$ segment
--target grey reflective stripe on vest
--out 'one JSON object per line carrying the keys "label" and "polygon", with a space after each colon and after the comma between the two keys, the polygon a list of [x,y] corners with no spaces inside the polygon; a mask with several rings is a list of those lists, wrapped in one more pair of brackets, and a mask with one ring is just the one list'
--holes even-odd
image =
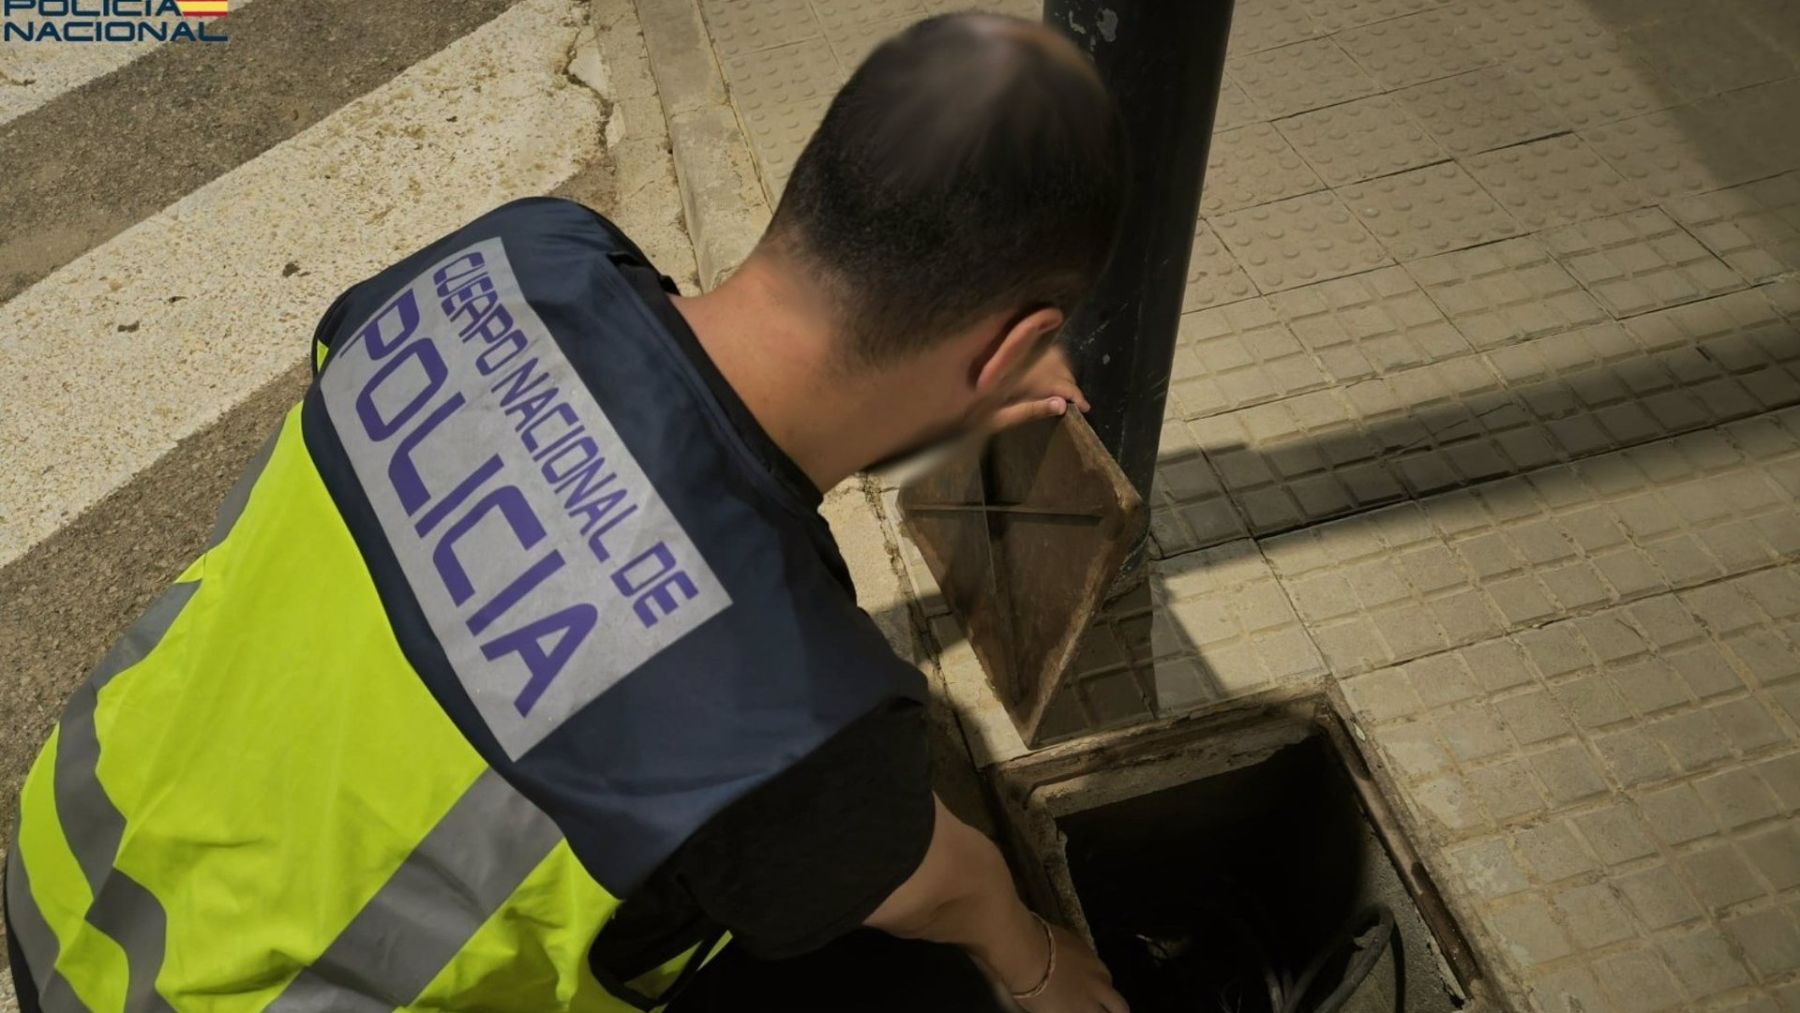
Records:
{"label": "grey reflective stripe on vest", "polygon": [[[23,955],[37,993],[38,1004],[47,1013],[73,1013],[87,1009],[55,966],[59,950],[57,939],[42,915],[30,890],[30,881],[15,840],[7,862],[6,875],[6,908],[10,928]],[[21,983],[15,982],[15,988],[22,988]]]}
{"label": "grey reflective stripe on vest", "polygon": [[228,492],[218,511],[208,544],[209,549],[222,543],[242,513],[253,489],[271,457],[285,423],[282,424],[268,438],[248,463],[244,471]]}
{"label": "grey reflective stripe on vest", "polygon": [[490,768],[473,783],[313,964],[296,977],[264,1013],[354,1013],[391,1010],[411,1004],[562,839],[554,822]]}
{"label": "grey reflective stripe on vest", "polygon": [[149,608],[101,661],[87,682],[75,691],[60,724],[53,776],[56,806],[63,833],[94,894],[87,921],[114,939],[125,952],[129,974],[126,1010],[169,1010],[169,1006],[154,989],[164,956],[166,914],[154,895],[114,866],[126,822],[98,780],[99,745],[94,720],[99,691],[121,672],[143,660],[158,645],[200,586],[198,581],[171,585]]}

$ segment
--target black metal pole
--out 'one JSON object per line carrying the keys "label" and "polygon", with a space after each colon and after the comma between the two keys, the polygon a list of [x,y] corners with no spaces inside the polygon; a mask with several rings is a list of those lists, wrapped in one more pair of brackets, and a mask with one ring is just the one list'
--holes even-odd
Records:
{"label": "black metal pole", "polygon": [[[1228,41],[1233,0],[1045,0],[1044,18],[1089,53],[1120,106],[1129,142],[1132,180],[1118,249],[1090,298],[1074,312],[1064,330],[1082,388],[1092,406],[1088,421],[1149,505],[1177,329]],[[1144,534],[1124,565],[1126,578],[1142,567]]]}

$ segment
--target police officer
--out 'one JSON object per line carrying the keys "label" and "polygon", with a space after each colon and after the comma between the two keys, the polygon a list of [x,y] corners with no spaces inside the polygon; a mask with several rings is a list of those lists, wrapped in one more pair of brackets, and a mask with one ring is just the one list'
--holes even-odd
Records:
{"label": "police officer", "polygon": [[961,14],[920,23],[878,47],[843,88],[798,160],[767,235],[741,269],[714,293],[684,298],[603,218],[572,202],[532,198],[503,206],[343,293],[316,327],[316,379],[226,501],[209,548],[156,601],[76,693],[29,775],[6,871],[5,909],[14,974],[26,1010],[827,1010],[1001,1009],[1003,991],[1033,1013],[1124,1013],[1103,966],[1076,938],[1026,909],[995,846],[938,804],[928,781],[922,676],[895,656],[862,611],[818,505],[823,491],[860,469],[956,433],[1085,406],[1052,340],[1103,264],[1115,235],[1124,175],[1117,112],[1080,52],[1041,25]]}

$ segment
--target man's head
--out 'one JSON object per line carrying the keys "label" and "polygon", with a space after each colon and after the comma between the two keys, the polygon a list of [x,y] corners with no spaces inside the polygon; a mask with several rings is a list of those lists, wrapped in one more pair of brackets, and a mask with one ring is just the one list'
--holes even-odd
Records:
{"label": "man's head", "polygon": [[1042,25],[996,15],[962,14],[924,20],[878,46],[841,89],[796,164],[763,245],[822,292],[841,342],[841,364],[848,373],[882,371],[927,359],[966,375],[962,391],[931,391],[945,411],[972,412],[998,397],[1041,352],[1102,269],[1116,235],[1126,176],[1119,113],[1092,66],[1074,45]]}

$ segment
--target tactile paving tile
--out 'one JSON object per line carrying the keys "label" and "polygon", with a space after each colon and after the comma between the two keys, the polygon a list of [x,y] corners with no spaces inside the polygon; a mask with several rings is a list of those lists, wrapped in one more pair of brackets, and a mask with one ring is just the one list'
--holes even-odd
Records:
{"label": "tactile paving tile", "polygon": [[1342,49],[1329,39],[1318,39],[1252,54],[1232,62],[1231,73],[1261,110],[1273,117],[1280,118],[1376,93],[1381,89]]}
{"label": "tactile paving tile", "polygon": [[1249,277],[1205,221],[1199,221],[1191,250],[1183,306],[1184,312],[1235,302],[1259,294]]}
{"label": "tactile paving tile", "polygon": [[703,0],[702,9],[709,34],[719,58],[728,61],[776,47],[819,37],[822,31],[807,0]]}
{"label": "tactile paving tile", "polygon": [[1782,167],[1772,166],[1764,151],[1754,144],[1739,142],[1711,112],[1698,106],[1684,106],[1581,131],[1581,137],[1627,179],[1638,185],[1647,194],[1659,200],[1709,191],[1766,176]]}
{"label": "tactile paving tile", "polygon": [[1489,348],[1523,339],[1550,334],[1605,320],[1608,315],[1578,282],[1552,258],[1535,239],[1522,238],[1409,263],[1406,268],[1467,339],[1477,348]]}
{"label": "tactile paving tile", "polygon": [[1538,230],[1624,212],[1647,204],[1649,200],[1577,136],[1565,135],[1496,150],[1462,159],[1463,166],[1527,229]]}
{"label": "tactile paving tile", "polygon": [[1567,47],[1548,49],[1513,65],[1521,77],[1529,82],[1560,119],[1578,129],[1638,116],[1679,104],[1684,99],[1658,72],[1654,65],[1610,35],[1596,40],[1584,40]]}
{"label": "tactile paving tile", "polygon": [[1586,222],[1549,232],[1542,237],[1549,251],[1616,317],[1626,317],[1743,288],[1744,281],[1661,210],[1650,208]]}
{"label": "tactile paving tile", "polygon": [[1663,207],[1715,254],[1750,281],[1761,282],[1786,273],[1800,272],[1800,170],[1772,178],[1667,203]]}
{"label": "tactile paving tile", "polygon": [[[1154,562],[1151,579],[1152,611],[1108,616],[1116,636],[1140,669],[1155,664],[1157,711],[1166,714],[1283,685],[1311,682],[1327,674],[1318,653],[1253,540],[1244,539]],[[1191,658],[1196,671],[1164,670]],[[1184,681],[1198,678],[1198,688]]]}
{"label": "tactile paving tile", "polygon": [[1216,217],[1211,224],[1262,293],[1268,293],[1392,264],[1391,258],[1335,195],[1323,191]]}
{"label": "tactile paving tile", "polygon": [[[1451,892],[1505,975],[1530,992],[1536,1009],[1591,1012],[1660,1009],[1780,1010],[1800,954],[1791,890],[1800,883],[1796,735],[1781,719],[1780,696],[1791,693],[1800,574],[1784,567],[1724,582],[1711,595],[1664,594],[1359,676],[1343,684],[1350,714],[1370,742],[1373,762],[1393,780],[1396,797],[1421,833],[1426,866]],[[1493,535],[1477,545],[1490,554],[1512,548]],[[1715,625],[1725,602],[1737,612],[1722,629]]]}
{"label": "tactile paving tile", "polygon": [[1454,24],[1459,35],[1480,51],[1496,61],[1513,61],[1530,59],[1547,52],[1563,51],[1583,42],[1604,39],[1611,34],[1611,21],[1594,16],[1583,3],[1564,0],[1496,0],[1496,2],[1452,4],[1444,9],[1443,15]]}
{"label": "tactile paving tile", "polygon": [[1324,189],[1325,185],[1276,128],[1265,122],[1213,134],[1202,194],[1201,214],[1208,216]]}
{"label": "tactile paving tile", "polygon": [[1458,74],[1487,66],[1492,60],[1455,31],[1455,19],[1440,11],[1427,11],[1339,33],[1333,37],[1353,58],[1385,88],[1396,89]]}
{"label": "tactile paving tile", "polygon": [[1169,392],[1170,414],[1189,420],[1330,385],[1330,379],[1264,298],[1256,298],[1182,315],[1171,370]]}
{"label": "tactile paving tile", "polygon": [[1321,34],[1319,27],[1309,18],[1303,0],[1245,0],[1233,9],[1228,54],[1235,58],[1313,38]]}
{"label": "tactile paving tile", "polygon": [[1413,119],[1393,98],[1383,95],[1360,99],[1282,120],[1274,124],[1327,184],[1336,186],[1386,175],[1445,160],[1447,156],[1419,122]]}
{"label": "tactile paving tile", "polygon": [[846,76],[855,70],[877,45],[902,31],[918,19],[911,17],[875,21],[859,21],[831,25],[824,33]]}
{"label": "tactile paving tile", "polygon": [[771,50],[745,54],[722,60],[725,77],[760,166],[763,180],[771,195],[778,195],[798,156],[845,77],[829,44],[822,36]]}
{"label": "tactile paving tile", "polygon": [[1684,15],[1655,19],[1626,29],[1622,34],[1627,45],[1644,54],[1664,80],[1683,98],[1695,99],[1795,75],[1795,66],[1784,54],[1764,39],[1754,27],[1717,9],[1695,9]]}
{"label": "tactile paving tile", "polygon": [[1303,0],[1312,18],[1325,32],[1334,33],[1445,6],[1452,0]]}
{"label": "tactile paving tile", "polygon": [[1522,231],[1516,222],[1466,171],[1454,163],[1443,163],[1338,189],[1346,205],[1399,261],[1413,260],[1515,236]]}
{"label": "tactile paving tile", "polygon": [[1184,425],[1176,420],[1163,425],[1151,495],[1150,534],[1157,557],[1163,558],[1243,537],[1247,530],[1214,471]]}
{"label": "tactile paving tile", "polygon": [[837,28],[905,18],[915,20],[924,18],[930,13],[921,0],[811,0],[811,4],[822,27],[828,31]]}
{"label": "tactile paving tile", "polygon": [[1227,73],[1222,80],[1214,121],[1214,134],[1265,121],[1269,118],[1257,108],[1239,84]]}
{"label": "tactile paving tile", "polygon": [[1396,372],[1409,367],[1470,353],[1471,346],[1409,275],[1402,269],[1394,266],[1271,295],[1269,301],[1300,342],[1311,351],[1329,377],[1338,383]]}
{"label": "tactile paving tile", "polygon": [[1490,67],[1401,90],[1394,95],[1451,154],[1463,156],[1547,136],[1568,129],[1521,75],[1506,67]]}
{"label": "tactile paving tile", "polygon": [[1704,584],[1792,559],[1800,549],[1800,512],[1791,489],[1800,457],[1799,412],[1790,410],[1389,507],[1262,540],[1265,553],[1334,673],[1348,676],[1478,642],[1550,619]]}

